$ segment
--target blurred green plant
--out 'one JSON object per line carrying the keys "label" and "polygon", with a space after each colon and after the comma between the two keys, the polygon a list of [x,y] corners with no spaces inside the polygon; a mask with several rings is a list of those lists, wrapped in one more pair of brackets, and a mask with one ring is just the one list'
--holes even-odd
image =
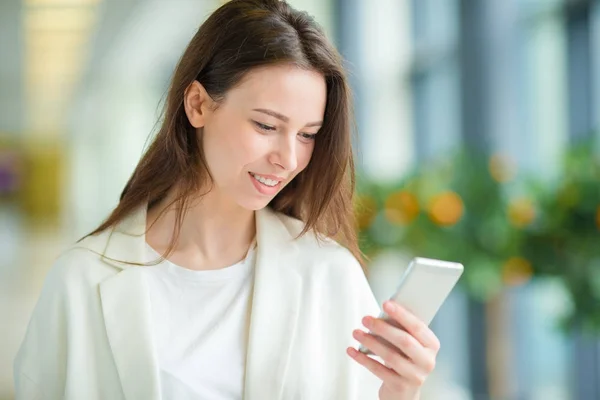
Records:
{"label": "blurred green plant", "polygon": [[398,182],[380,183],[359,175],[357,200],[355,206],[361,248],[370,258],[385,250],[394,249],[413,255],[457,261],[465,264],[465,271],[461,284],[470,296],[481,301],[489,300],[507,287],[524,284],[537,276],[558,278],[569,294],[572,306],[567,310],[563,321],[567,327],[574,323],[586,330],[600,331],[600,161],[590,143],[567,149],[560,178],[553,180],[527,177],[517,172],[515,163],[499,154],[489,156],[473,149],[465,149],[422,166]]}

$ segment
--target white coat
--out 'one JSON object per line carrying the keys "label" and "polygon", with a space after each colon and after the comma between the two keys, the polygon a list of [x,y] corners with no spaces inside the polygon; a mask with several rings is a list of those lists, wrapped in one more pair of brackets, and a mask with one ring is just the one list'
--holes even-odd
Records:
{"label": "white coat", "polygon": [[[62,254],[48,273],[14,365],[16,400],[41,400],[62,399],[85,400],[103,399],[152,400],[161,399],[159,373],[150,320],[150,299],[142,269],[119,261],[140,262],[144,259],[146,216],[145,207],[127,218],[114,229],[85,239]],[[358,345],[351,336],[353,329],[360,328],[363,315],[378,315],[379,309],[359,264],[350,252],[333,241],[319,243],[311,232],[296,240],[304,223],[267,209],[256,212],[257,232],[257,254],[246,365],[244,400],[377,400],[381,381],[347,355],[345,348]]]}

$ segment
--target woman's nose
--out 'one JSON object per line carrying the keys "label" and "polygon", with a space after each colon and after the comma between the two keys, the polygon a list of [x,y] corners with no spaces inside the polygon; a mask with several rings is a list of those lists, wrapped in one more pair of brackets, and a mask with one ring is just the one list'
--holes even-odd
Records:
{"label": "woman's nose", "polygon": [[273,163],[278,165],[287,171],[292,171],[296,169],[298,164],[297,155],[297,148],[296,150],[297,141],[294,134],[294,138],[286,137],[282,137],[279,141],[278,147],[274,153]]}

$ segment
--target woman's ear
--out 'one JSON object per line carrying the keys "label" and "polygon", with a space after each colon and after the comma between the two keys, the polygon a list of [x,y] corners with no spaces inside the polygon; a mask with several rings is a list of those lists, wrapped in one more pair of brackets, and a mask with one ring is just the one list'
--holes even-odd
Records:
{"label": "woman's ear", "polygon": [[212,111],[213,101],[201,83],[196,80],[194,80],[187,88],[184,94],[184,106],[187,117],[191,125],[195,128],[200,128],[204,126],[207,118]]}

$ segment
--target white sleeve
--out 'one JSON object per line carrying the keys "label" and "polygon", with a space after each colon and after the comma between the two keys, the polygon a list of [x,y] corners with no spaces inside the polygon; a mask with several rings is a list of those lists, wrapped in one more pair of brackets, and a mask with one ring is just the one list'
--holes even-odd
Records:
{"label": "white sleeve", "polygon": [[67,348],[67,299],[65,280],[65,264],[64,259],[59,259],[51,269],[45,279],[41,293],[36,304],[28,325],[25,336],[14,361],[15,399],[20,400],[56,399],[64,397],[64,388],[66,372]]}
{"label": "white sleeve", "polygon": [[[378,316],[381,310],[373,294],[362,267],[356,259],[347,249],[343,248],[335,257],[337,266],[335,273],[336,287],[340,302],[337,307],[343,315],[342,319],[344,326],[341,330],[345,341],[348,337],[346,344],[358,350],[359,344],[352,336],[352,330],[357,329],[365,329],[362,323],[363,316]],[[345,368],[347,375],[347,392],[345,398],[349,400],[377,400],[382,381],[370,371],[350,357],[344,353],[346,360]]]}
{"label": "white sleeve", "polygon": [[[380,308],[372,292],[371,288],[359,263],[355,260],[356,264],[352,273],[356,275],[354,278],[354,287],[353,296],[355,300],[355,328],[360,328],[365,329],[362,323],[362,318],[368,315],[377,317],[380,312]],[[356,393],[355,399],[373,399],[375,400],[379,398],[378,394],[382,381],[370,371],[363,366],[348,357],[353,364],[356,371],[356,385],[355,389]],[[354,348],[358,349],[360,343],[353,339],[354,344]]]}

